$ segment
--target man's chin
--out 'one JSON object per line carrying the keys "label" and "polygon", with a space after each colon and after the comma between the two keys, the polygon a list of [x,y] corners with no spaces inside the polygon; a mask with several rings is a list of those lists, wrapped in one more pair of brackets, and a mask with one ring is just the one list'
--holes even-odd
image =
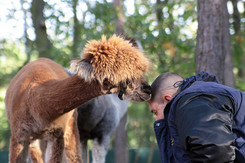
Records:
{"label": "man's chin", "polygon": [[164,117],[162,116],[156,116],[155,120],[158,121],[156,120],[164,119]]}

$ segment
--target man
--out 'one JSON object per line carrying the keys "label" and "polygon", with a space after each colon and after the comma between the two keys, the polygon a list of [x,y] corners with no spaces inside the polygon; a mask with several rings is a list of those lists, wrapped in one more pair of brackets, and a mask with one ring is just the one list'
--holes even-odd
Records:
{"label": "man", "polygon": [[162,163],[172,162],[170,163],[201,162],[241,162],[245,163],[245,93],[235,89],[219,84],[219,82],[215,76],[206,72],[202,72],[197,75],[183,80],[183,78],[177,74],[173,73],[164,73],[157,77],[152,84],[152,98],[148,103],[152,113],[156,114],[156,121],[154,125],[155,132],[158,144],[160,150]]}

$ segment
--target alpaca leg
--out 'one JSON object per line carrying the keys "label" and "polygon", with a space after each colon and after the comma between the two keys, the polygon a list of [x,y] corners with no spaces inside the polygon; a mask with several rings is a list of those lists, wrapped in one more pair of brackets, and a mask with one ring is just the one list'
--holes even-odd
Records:
{"label": "alpaca leg", "polygon": [[82,159],[83,163],[89,163],[89,160],[87,146],[87,141],[89,140],[85,139],[87,140],[81,140],[81,147],[82,151],[81,149],[82,154],[80,155],[82,155]]}
{"label": "alpaca leg", "polygon": [[12,135],[11,138],[10,147],[9,162],[12,163],[21,163],[26,162],[27,158],[28,150],[28,143],[27,141],[19,143],[16,138]]}
{"label": "alpaca leg", "polygon": [[65,147],[66,159],[68,163],[81,163],[82,161],[81,154],[80,156],[81,150],[81,145],[80,145],[78,129],[76,119],[77,121],[76,115],[72,115],[74,116],[69,120],[67,125],[66,128],[64,136],[65,143]]}
{"label": "alpaca leg", "polygon": [[64,143],[63,134],[63,130],[61,129],[54,129],[56,130],[51,133],[53,137],[51,138],[53,139],[48,140],[47,149],[45,155],[45,162],[52,163],[58,163],[62,162],[64,149]]}
{"label": "alpaca leg", "polygon": [[45,160],[45,156],[47,147],[47,141],[42,139],[39,140],[40,148],[40,149],[42,153],[42,159]]}
{"label": "alpaca leg", "polygon": [[43,159],[42,152],[40,148],[40,140],[37,139],[37,140],[32,141],[29,146],[29,153],[32,163],[43,163]]}
{"label": "alpaca leg", "polygon": [[44,156],[46,157],[44,157],[45,163],[49,161],[47,160],[50,160],[51,156],[51,151],[53,143],[54,142],[48,141],[47,144],[47,146],[44,152],[45,152]]}
{"label": "alpaca leg", "polygon": [[93,140],[92,154],[93,162],[94,163],[105,163],[106,156],[108,148],[110,141],[110,137],[108,136],[104,137],[102,137],[104,138],[100,141],[99,142],[97,138]]}

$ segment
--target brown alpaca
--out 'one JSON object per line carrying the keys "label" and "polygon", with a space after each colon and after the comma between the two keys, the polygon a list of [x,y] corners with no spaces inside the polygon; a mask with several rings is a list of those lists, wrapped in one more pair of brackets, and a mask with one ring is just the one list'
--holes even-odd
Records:
{"label": "brown alpaca", "polygon": [[141,53],[138,48],[133,47],[132,44],[120,37],[114,35],[107,40],[104,35],[100,41],[90,41],[86,46],[81,60],[71,62],[71,69],[77,73],[73,76],[69,77],[61,66],[51,60],[42,58],[32,62],[23,67],[12,80],[7,90],[5,101],[6,107],[6,112],[11,128],[11,133],[10,154],[9,159],[11,163],[20,162],[25,162],[28,151],[33,162],[43,162],[41,150],[38,141],[43,140],[47,141],[47,151],[49,154],[46,160],[51,163],[61,162],[63,158],[63,152],[65,148],[67,162],[81,162],[80,152],[77,143],[79,143],[78,133],[75,121],[77,115],[73,113],[75,108],[96,97],[105,94],[116,93],[122,99],[138,101],[145,101],[150,99],[151,93],[150,87],[143,77],[143,73],[146,72],[149,64],[148,60]]}

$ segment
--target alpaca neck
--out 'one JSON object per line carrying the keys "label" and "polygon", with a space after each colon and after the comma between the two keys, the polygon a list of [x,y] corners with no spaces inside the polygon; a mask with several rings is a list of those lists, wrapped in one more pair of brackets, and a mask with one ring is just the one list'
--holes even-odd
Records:
{"label": "alpaca neck", "polygon": [[[101,90],[101,86],[97,81],[93,81],[89,83],[84,81],[84,80],[79,78],[76,74],[72,76],[62,80],[52,80],[44,83],[34,89],[35,94],[33,97],[35,101],[36,105],[34,108],[35,110],[37,107],[41,109],[40,113],[44,115],[39,115],[49,121],[51,121],[64,114],[92,99],[103,94]],[[39,103],[36,102],[38,101]]]}

